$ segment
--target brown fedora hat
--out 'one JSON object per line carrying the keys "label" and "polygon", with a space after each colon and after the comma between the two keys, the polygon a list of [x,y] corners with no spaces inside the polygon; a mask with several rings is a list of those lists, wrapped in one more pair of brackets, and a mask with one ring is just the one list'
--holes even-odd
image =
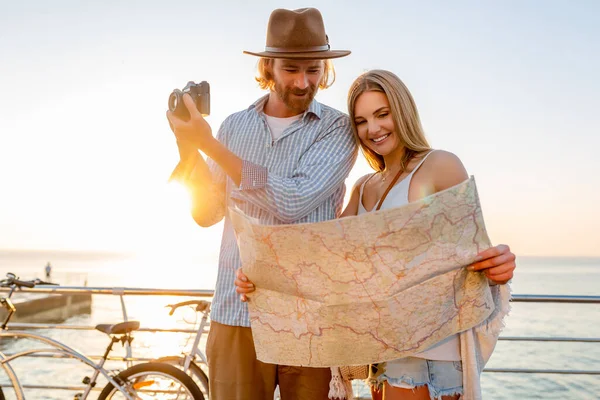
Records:
{"label": "brown fedora hat", "polygon": [[295,10],[277,9],[272,12],[268,23],[265,52],[257,52],[244,51],[245,54],[268,58],[302,59],[306,60],[339,58],[349,55],[351,51],[343,50],[331,50],[320,11],[314,8],[305,8]]}

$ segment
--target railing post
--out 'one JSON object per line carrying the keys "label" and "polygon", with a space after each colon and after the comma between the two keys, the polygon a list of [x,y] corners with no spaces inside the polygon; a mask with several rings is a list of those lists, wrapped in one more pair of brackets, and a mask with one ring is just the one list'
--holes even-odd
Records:
{"label": "railing post", "polygon": [[[129,369],[133,365],[133,361],[129,360],[132,358],[132,349],[131,345],[128,340],[124,344],[126,351],[126,356],[127,360],[126,364]],[[124,299],[124,294],[122,289],[120,294],[119,294],[121,305],[123,318],[124,322],[128,322],[129,321],[126,307]]]}
{"label": "railing post", "polygon": [[122,309],[122,313],[124,322],[128,322],[128,317],[125,303],[123,294],[121,294],[119,295]]}

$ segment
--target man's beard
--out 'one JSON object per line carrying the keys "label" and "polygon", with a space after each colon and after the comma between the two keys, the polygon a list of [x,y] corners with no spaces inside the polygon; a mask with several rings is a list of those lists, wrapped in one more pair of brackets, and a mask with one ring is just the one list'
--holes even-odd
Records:
{"label": "man's beard", "polygon": [[[297,89],[292,89],[284,87],[277,83],[275,85],[275,91],[287,107],[289,109],[299,114],[305,112],[316,95],[317,89],[316,85],[312,85],[307,88],[303,90]],[[299,98],[294,95],[305,95],[307,97]]]}

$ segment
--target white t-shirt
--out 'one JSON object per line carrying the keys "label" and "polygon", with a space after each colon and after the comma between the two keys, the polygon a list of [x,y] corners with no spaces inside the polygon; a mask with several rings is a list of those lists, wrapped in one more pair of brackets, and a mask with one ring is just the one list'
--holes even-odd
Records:
{"label": "white t-shirt", "polygon": [[273,141],[277,140],[290,125],[301,118],[303,114],[299,114],[295,116],[284,118],[275,117],[271,116],[265,114],[267,124],[270,130]]}

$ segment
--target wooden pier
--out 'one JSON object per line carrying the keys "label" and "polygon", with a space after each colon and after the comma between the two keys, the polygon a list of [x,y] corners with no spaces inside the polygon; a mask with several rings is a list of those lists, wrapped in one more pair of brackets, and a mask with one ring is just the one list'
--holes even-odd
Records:
{"label": "wooden pier", "polygon": [[[61,322],[75,315],[91,313],[92,305],[92,297],[91,293],[51,294],[19,293],[18,290],[13,296],[12,300],[17,310],[10,321],[15,322],[24,322],[28,323],[39,322]],[[7,313],[4,308],[0,308],[0,321],[5,319]]]}

